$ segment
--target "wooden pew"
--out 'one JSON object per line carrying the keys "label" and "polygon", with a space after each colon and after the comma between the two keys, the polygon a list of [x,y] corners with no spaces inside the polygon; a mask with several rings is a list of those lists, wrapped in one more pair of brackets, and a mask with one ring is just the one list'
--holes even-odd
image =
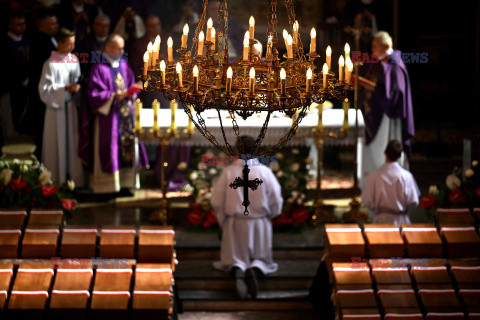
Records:
{"label": "wooden pew", "polygon": [[368,309],[343,309],[342,312],[342,319],[349,320],[380,320],[381,316],[377,308],[370,308]]}
{"label": "wooden pew", "polygon": [[53,226],[57,228],[61,227],[63,223],[63,210],[53,210],[35,209],[31,210],[29,217],[27,228],[36,228],[42,226]]}
{"label": "wooden pew", "polygon": [[410,224],[408,225],[402,225],[402,233],[406,246],[407,256],[413,258],[442,258],[442,241],[436,229],[433,224]]}
{"label": "wooden pew", "polygon": [[95,275],[94,287],[93,290],[96,291],[129,291],[133,272],[131,268],[126,268],[124,269],[97,269]]}
{"label": "wooden pew", "polygon": [[438,312],[442,313],[459,312],[461,311],[461,307],[454,290],[452,289],[420,289],[418,292],[421,301],[427,313],[433,313]]}
{"label": "wooden pew", "polygon": [[439,208],[437,211],[437,224],[466,224],[473,225],[475,222],[473,217],[468,208],[458,209],[451,209]]}
{"label": "wooden pew", "polygon": [[169,268],[143,268],[137,266],[135,273],[135,283],[134,290],[141,291],[170,291],[171,289],[173,276],[172,275],[172,270]]}
{"label": "wooden pew", "polygon": [[368,289],[372,289],[372,280],[370,274],[370,270],[367,263],[332,263],[333,275],[335,282],[335,286],[336,290],[353,290]]}
{"label": "wooden pew", "polygon": [[95,257],[95,254],[98,230],[95,228],[69,228],[64,228],[63,232],[61,248],[61,254],[62,258],[90,258]]}
{"label": "wooden pew", "polygon": [[461,312],[452,312],[448,313],[434,312],[429,312],[428,314],[427,312],[426,319],[429,320],[454,320],[459,319],[457,320],[463,319],[461,320],[465,319],[465,315]]}
{"label": "wooden pew", "polygon": [[476,231],[474,227],[456,226],[441,226],[441,232],[443,240],[448,252],[448,257],[453,258],[480,257],[480,238]]}
{"label": "wooden pew", "polygon": [[0,212],[0,229],[5,229],[9,230],[16,229],[22,229],[26,218],[27,216],[27,212],[23,210],[3,210],[1,211]]}
{"label": "wooden pew", "polygon": [[467,265],[457,262],[450,262],[451,267],[450,270],[457,284],[460,289],[480,289],[480,265],[475,265],[471,266]]}
{"label": "wooden pew", "polygon": [[394,313],[386,313],[384,319],[387,320],[422,320],[424,319],[422,313],[408,313],[404,314]]}
{"label": "wooden pew", "polygon": [[390,290],[405,290],[412,289],[412,285],[410,275],[407,266],[398,266],[389,259],[387,258],[385,262],[379,263],[375,260],[370,260],[372,267],[372,277],[375,281],[379,290],[383,289]]}
{"label": "wooden pew", "polygon": [[128,319],[128,307],[130,299],[130,291],[93,291],[91,301],[91,318],[94,319],[104,320],[105,319]]}
{"label": "wooden pew", "polygon": [[364,289],[362,290],[338,290],[336,293],[337,301],[339,306],[342,310],[354,308],[357,309],[373,308],[377,308],[377,304],[374,293],[373,289]]}
{"label": "wooden pew", "polygon": [[10,285],[13,274],[13,265],[11,264],[1,264],[0,267],[0,318],[2,314],[5,304],[7,297],[7,295]]}
{"label": "wooden pew", "polygon": [[89,268],[81,269],[71,268],[58,268],[53,288],[53,290],[66,291],[74,291],[89,290],[93,276],[93,270]]}
{"label": "wooden pew", "polygon": [[469,313],[480,313],[480,289],[459,289],[459,294],[465,305]]}
{"label": "wooden pew", "polygon": [[416,314],[420,313],[419,306],[413,289],[403,290],[390,290],[382,289],[378,290],[378,294],[379,300],[385,312],[385,313]]}
{"label": "wooden pew", "polygon": [[393,224],[366,224],[364,227],[364,233],[370,258],[377,258],[384,257],[388,258],[395,257],[403,257],[404,253],[404,243],[402,237],[401,237],[399,228]]}
{"label": "wooden pew", "polygon": [[90,295],[89,291],[85,290],[52,290],[51,298],[50,303],[50,319],[87,319],[87,306]]}
{"label": "wooden pew", "polygon": [[352,259],[361,258],[365,256],[365,242],[360,228],[358,224],[325,224],[327,247],[330,261],[341,261],[352,262]]}
{"label": "wooden pew", "polygon": [[132,227],[105,227],[101,229],[100,244],[100,258],[116,258],[120,259],[123,258],[132,259],[134,258],[135,242],[136,230]]}
{"label": "wooden pew", "polygon": [[135,271],[135,283],[133,295],[133,317],[136,319],[167,319],[173,310],[172,284],[173,276],[169,264],[143,264],[139,263]]}
{"label": "wooden pew", "polygon": [[18,248],[21,235],[21,229],[16,229],[14,230],[0,230],[0,259],[12,259],[17,258],[18,254]]}
{"label": "wooden pew", "polygon": [[138,255],[139,262],[170,263],[174,252],[174,236],[175,234],[171,226],[161,227],[142,226],[139,230]]}
{"label": "wooden pew", "polygon": [[438,266],[434,267],[412,267],[411,271],[413,279],[415,280],[419,289],[452,289],[453,287],[449,274],[445,266]]}
{"label": "wooden pew", "polygon": [[56,251],[59,234],[59,229],[26,229],[25,232],[22,245],[22,257],[27,259],[30,258],[48,259],[56,256]]}

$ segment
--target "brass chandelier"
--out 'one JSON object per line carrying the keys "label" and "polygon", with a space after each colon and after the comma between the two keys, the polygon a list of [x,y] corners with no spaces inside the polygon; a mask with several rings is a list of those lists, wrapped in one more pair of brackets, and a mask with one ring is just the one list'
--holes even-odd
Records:
{"label": "brass chandelier", "polygon": [[[350,82],[353,65],[349,56],[351,52],[347,43],[345,47],[345,59],[340,56],[338,77],[331,71],[331,47],[326,48],[326,60],[321,70],[317,72],[315,62],[320,56],[316,53],[316,31],[312,27],[309,53],[305,54],[299,32],[299,24],[295,17],[293,0],[285,0],[285,5],[292,34],[283,29],[284,41],[287,53],[280,57],[277,48],[277,0],[269,0],[267,43],[266,54],[263,58],[254,52],[255,38],[255,19],[250,17],[249,28],[245,35],[243,53],[233,62],[229,61],[228,40],[228,8],[225,0],[220,0],[218,25],[214,26],[211,18],[206,21],[208,0],[203,0],[202,11],[194,34],[192,46],[189,50],[187,44],[189,33],[188,24],[184,26],[181,48],[176,51],[180,54],[179,61],[175,63],[173,59],[173,42],[170,37],[167,42],[168,50],[168,60],[159,61],[160,37],[154,43],[150,43],[144,56],[144,68],[143,72],[144,90],[152,92],[162,92],[166,99],[179,101],[185,111],[201,134],[220,150],[228,155],[235,155],[235,150],[227,140],[220,111],[227,110],[236,136],[240,136],[240,128],[235,120],[237,116],[245,120],[257,113],[266,113],[265,121],[255,141],[255,155],[266,155],[271,154],[282,148],[293,136],[312,103],[322,104],[327,98],[343,100],[353,88]],[[271,115],[276,110],[293,117],[292,125],[282,138],[272,147],[259,149],[267,131]],[[202,114],[205,110],[217,110],[223,137],[216,137],[209,132]],[[206,33],[202,30],[207,23]],[[224,140],[224,145],[219,142],[220,138]]]}

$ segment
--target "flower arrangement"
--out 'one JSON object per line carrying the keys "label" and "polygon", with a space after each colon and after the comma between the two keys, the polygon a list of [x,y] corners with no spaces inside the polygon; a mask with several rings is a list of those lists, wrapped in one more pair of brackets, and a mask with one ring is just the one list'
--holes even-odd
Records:
{"label": "flower arrangement", "polygon": [[298,227],[305,225],[310,218],[310,212],[304,204],[305,194],[301,192],[293,191],[290,196],[284,203],[283,209],[281,215],[272,220],[272,225],[277,229],[285,229],[285,227],[289,228],[293,226]]}
{"label": "flower arrangement", "polygon": [[76,207],[77,203],[72,194],[75,187],[74,181],[69,181],[63,185],[56,185],[51,182],[51,173],[37,160],[34,157],[32,163],[28,164],[15,159],[12,161],[6,161],[0,160],[0,208],[22,208],[29,209],[33,208],[50,209],[62,209],[68,212],[73,211]]}
{"label": "flower arrangement", "polygon": [[429,210],[438,207],[463,207],[472,209],[475,207],[480,206],[480,166],[478,165],[478,161],[473,161],[471,167],[463,172],[460,168],[455,168],[451,174],[447,176],[444,187],[439,188],[438,186],[434,185],[430,186],[428,194],[423,196],[420,200],[420,204],[424,209]]}

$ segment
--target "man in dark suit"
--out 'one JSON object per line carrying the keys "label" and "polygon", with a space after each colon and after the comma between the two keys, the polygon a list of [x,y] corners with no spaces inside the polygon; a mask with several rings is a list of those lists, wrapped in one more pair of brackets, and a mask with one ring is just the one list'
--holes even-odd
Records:
{"label": "man in dark suit", "polygon": [[83,77],[87,77],[90,69],[93,54],[92,52],[99,54],[102,50],[104,46],[106,40],[109,34],[110,26],[110,18],[105,15],[98,15],[94,20],[92,27],[92,31],[82,40],[78,44],[75,50],[75,52],[79,54],[79,59],[81,63],[81,69]]}

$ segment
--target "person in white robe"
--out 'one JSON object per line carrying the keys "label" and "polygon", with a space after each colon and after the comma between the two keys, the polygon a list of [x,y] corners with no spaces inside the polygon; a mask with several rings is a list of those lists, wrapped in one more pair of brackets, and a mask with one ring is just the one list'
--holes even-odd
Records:
{"label": "person in white robe", "polygon": [[[280,185],[271,169],[259,163],[256,159],[246,160],[250,170],[249,179],[260,178],[263,182],[256,191],[249,190],[249,214],[244,216],[243,197],[243,188],[232,189],[228,186],[238,176],[243,177],[242,169],[245,160],[240,159],[223,170],[213,189],[211,203],[217,217],[218,222],[222,229],[222,238],[220,256],[220,261],[214,263],[214,267],[227,272],[231,270],[236,279],[237,292],[241,298],[246,298],[247,290],[252,298],[256,297],[258,290],[258,278],[277,271],[278,265],[272,260],[272,229],[271,220],[281,213],[283,202]],[[254,142],[252,137],[242,136],[236,144],[240,154],[252,154],[247,150],[253,150]]]}
{"label": "person in white robe", "polygon": [[68,180],[73,180],[77,186],[82,186],[84,182],[84,176],[82,164],[77,154],[78,138],[78,125],[77,106],[75,96],[80,91],[80,86],[77,82],[81,74],[78,58],[70,52],[74,49],[75,37],[72,31],[62,28],[58,35],[58,51],[52,52],[51,56],[44,64],[42,74],[38,88],[41,100],[46,104],[45,124],[43,134],[42,161],[46,168],[52,172],[52,181],[59,183],[64,183]]}
{"label": "person in white robe", "polygon": [[403,151],[402,143],[398,141],[394,140],[389,142],[385,151],[386,162],[382,166],[367,177],[361,197],[364,205],[371,210],[375,212],[373,223],[380,223],[393,224],[400,226],[403,224],[410,224],[410,220],[408,216],[408,210],[415,207],[419,204],[420,191],[412,174],[408,171],[401,167],[398,161]]}

